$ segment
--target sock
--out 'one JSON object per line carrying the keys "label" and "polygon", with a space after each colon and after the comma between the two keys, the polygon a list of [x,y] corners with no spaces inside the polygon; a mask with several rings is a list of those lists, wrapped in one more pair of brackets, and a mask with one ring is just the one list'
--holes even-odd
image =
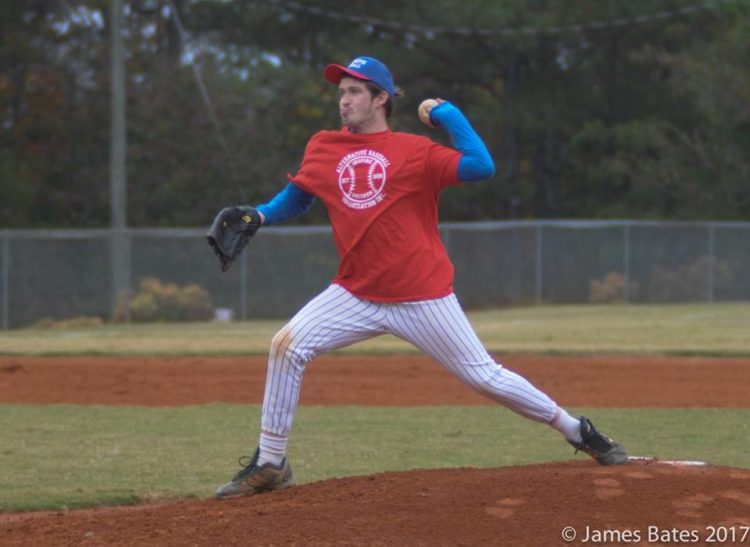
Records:
{"label": "sock", "polygon": [[557,413],[554,419],[548,424],[553,428],[561,433],[567,440],[578,443],[582,441],[580,430],[580,420],[571,416],[562,408],[558,407]]}
{"label": "sock", "polygon": [[271,463],[277,466],[281,464],[285,456],[288,441],[288,437],[282,437],[262,432],[261,431],[259,443],[259,456],[257,464],[260,466],[266,463]]}

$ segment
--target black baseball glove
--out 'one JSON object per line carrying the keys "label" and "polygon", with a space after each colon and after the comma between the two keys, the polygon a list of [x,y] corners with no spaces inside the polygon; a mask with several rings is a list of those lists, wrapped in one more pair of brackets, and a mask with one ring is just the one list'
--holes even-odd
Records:
{"label": "black baseball glove", "polygon": [[255,234],[261,225],[261,216],[257,210],[249,206],[233,206],[222,209],[215,218],[212,225],[207,234],[207,240],[219,259],[222,272],[226,272],[230,267],[232,263],[241,253],[248,242]]}

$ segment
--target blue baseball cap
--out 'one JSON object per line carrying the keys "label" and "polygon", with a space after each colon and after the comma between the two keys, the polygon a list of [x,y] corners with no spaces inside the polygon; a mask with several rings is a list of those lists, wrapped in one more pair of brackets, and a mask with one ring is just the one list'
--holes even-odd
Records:
{"label": "blue baseball cap", "polygon": [[331,83],[338,84],[344,75],[348,75],[362,80],[371,81],[379,86],[388,93],[389,97],[394,97],[396,92],[392,76],[386,65],[377,59],[371,57],[359,56],[352,60],[347,67],[335,64],[331,64],[326,67],[324,73],[326,79]]}

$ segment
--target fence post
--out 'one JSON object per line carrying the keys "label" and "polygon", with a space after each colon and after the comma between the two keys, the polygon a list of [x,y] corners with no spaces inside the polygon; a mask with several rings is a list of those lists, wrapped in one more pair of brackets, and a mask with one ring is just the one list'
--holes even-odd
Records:
{"label": "fence post", "polygon": [[535,297],[536,305],[540,305],[542,300],[543,280],[543,256],[542,252],[543,242],[543,227],[541,224],[537,224],[535,231]]}
{"label": "fence post", "polygon": [[716,261],[715,254],[715,226],[709,222],[708,227],[708,254],[709,258],[707,288],[707,296],[708,303],[714,303],[715,281],[715,265]]}
{"label": "fence post", "polygon": [[3,231],[2,250],[2,329],[6,331],[9,327],[9,301],[10,265],[9,236],[7,231]]}
{"label": "fence post", "polygon": [[630,273],[630,226],[627,222],[623,228],[623,272],[624,280],[623,295],[624,303],[630,303],[629,295]]}
{"label": "fence post", "polygon": [[451,231],[449,227],[442,226],[440,229],[442,233],[443,244],[447,254],[450,256],[450,247]]}
{"label": "fence post", "polygon": [[112,228],[109,234],[111,249],[112,300],[111,313],[113,318],[119,298],[124,298],[123,303],[126,323],[130,323],[130,302],[132,289],[131,284],[131,272],[132,268],[131,255],[131,236],[130,231],[126,228]]}
{"label": "fence post", "polygon": [[241,254],[240,259],[240,308],[241,306],[240,315],[240,319],[244,322],[247,318],[247,274],[246,276],[247,268],[247,252]]}

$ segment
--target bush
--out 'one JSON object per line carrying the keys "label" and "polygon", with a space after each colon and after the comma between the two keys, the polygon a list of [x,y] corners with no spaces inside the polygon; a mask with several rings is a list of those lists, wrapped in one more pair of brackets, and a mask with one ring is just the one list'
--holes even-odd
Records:
{"label": "bush", "polygon": [[212,319],[214,315],[214,308],[207,290],[195,284],[183,287],[178,296],[178,302],[181,313],[181,319],[185,321],[199,321]]}
{"label": "bush", "polygon": [[203,321],[213,319],[214,309],[208,291],[197,285],[193,284],[181,287],[174,283],[163,284],[156,278],[147,278],[142,280],[137,291],[133,295],[123,294],[118,295],[113,321],[122,322],[126,320],[126,311],[129,310],[131,321],[136,322],[171,321]]}
{"label": "bush", "polygon": [[[622,303],[625,299],[625,276],[619,272],[611,271],[602,280],[590,280],[589,301],[597,303]],[[640,284],[632,280],[628,285],[628,299],[633,300],[636,298]]]}
{"label": "bush", "polygon": [[706,298],[708,289],[709,268],[713,267],[714,283],[714,292],[730,290],[734,283],[734,274],[730,266],[724,262],[708,256],[702,256],[693,262],[673,270],[656,266],[650,281],[649,288],[649,296],[651,300],[664,302],[677,301],[701,300]]}

